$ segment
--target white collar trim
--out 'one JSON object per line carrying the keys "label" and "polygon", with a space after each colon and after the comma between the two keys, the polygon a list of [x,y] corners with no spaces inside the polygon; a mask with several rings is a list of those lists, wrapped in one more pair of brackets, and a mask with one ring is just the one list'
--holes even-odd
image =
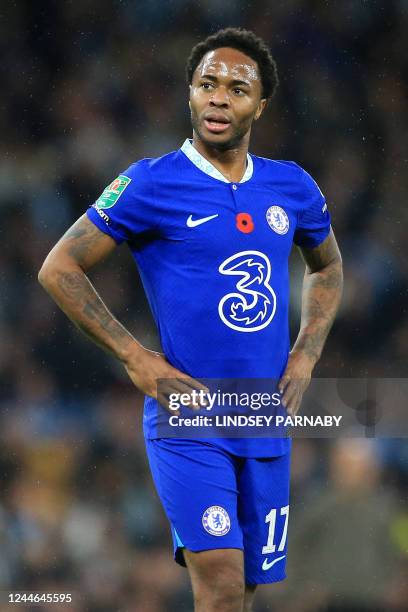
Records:
{"label": "white collar trim", "polygon": [[[197,168],[206,174],[216,179],[227,183],[231,182],[210,162],[196,150],[189,139],[186,139],[181,148],[181,150]],[[243,183],[249,180],[253,174],[253,162],[251,157],[248,152],[247,157],[247,165],[246,170],[242,178],[239,182]]]}

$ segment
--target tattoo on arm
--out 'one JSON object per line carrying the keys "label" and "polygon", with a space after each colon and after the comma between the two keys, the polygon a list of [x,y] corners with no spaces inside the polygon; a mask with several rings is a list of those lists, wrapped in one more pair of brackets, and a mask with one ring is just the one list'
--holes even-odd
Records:
{"label": "tattoo on arm", "polygon": [[336,260],[341,260],[340,252],[332,230],[331,229],[328,236],[321,244],[314,248],[300,248],[300,252],[309,272],[316,272],[326,267],[332,262]]}
{"label": "tattoo on arm", "polygon": [[98,247],[99,243],[105,240],[106,242],[106,235],[102,232],[90,221],[84,216],[77,221],[63,236],[61,239],[61,244],[66,243],[67,251],[68,255],[72,257],[79,265],[86,265],[88,257],[92,250]]}
{"label": "tattoo on arm", "polygon": [[132,336],[111,313],[86,275],[87,270],[107,256],[116,246],[115,241],[101,231],[84,215],[68,230],[50,253],[43,265],[43,271],[40,281],[56,302],[77,327],[103,348],[112,353],[120,359],[125,358],[127,346],[136,341]]}
{"label": "tattoo on arm", "polygon": [[121,350],[125,350],[134,339],[131,335],[110,312],[85,274],[81,271],[62,271],[57,278],[57,284],[60,291],[60,296],[53,294],[56,300],[64,311],[79,328],[94,341],[113,354],[120,357]]}
{"label": "tattoo on arm", "polygon": [[338,309],[342,293],[343,279],[341,256],[332,232],[325,241],[315,249],[302,249],[301,253],[306,265],[306,269],[303,286],[302,297],[302,305],[301,328],[293,349],[303,351],[313,360],[318,360]]}

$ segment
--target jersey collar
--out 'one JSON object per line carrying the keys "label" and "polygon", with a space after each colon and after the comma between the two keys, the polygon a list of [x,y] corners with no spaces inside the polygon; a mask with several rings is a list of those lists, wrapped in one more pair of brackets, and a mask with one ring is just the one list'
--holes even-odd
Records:
{"label": "jersey collar", "polygon": [[[210,162],[195,149],[190,139],[186,139],[181,148],[181,150],[197,168],[209,176],[216,179],[227,183],[231,182]],[[247,165],[246,170],[240,182],[243,183],[249,180],[253,174],[253,162],[251,157],[248,152],[247,157]]]}

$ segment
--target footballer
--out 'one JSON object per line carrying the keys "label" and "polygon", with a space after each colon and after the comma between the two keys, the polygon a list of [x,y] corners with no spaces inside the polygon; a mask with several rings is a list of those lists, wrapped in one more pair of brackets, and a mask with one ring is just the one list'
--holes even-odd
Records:
{"label": "footballer", "polygon": [[[39,273],[40,282],[66,314],[90,338],[121,361],[134,385],[145,394],[144,435],[153,480],[170,524],[176,561],[189,569],[196,612],[249,612],[257,585],[285,579],[289,509],[289,474],[291,441],[289,437],[159,437],[156,419],[168,404],[169,395],[204,391],[203,379],[277,379],[283,404],[290,414],[296,414],[336,314],[342,292],[342,263],[324,196],[311,176],[296,163],[263,158],[248,152],[253,121],[259,121],[278,84],[276,65],[265,42],[249,31],[227,27],[194,46],[186,65],[193,139],[186,139],[179,149],[159,158],[139,160],[120,173],[50,252]],[[160,337],[162,353],[147,350],[110,312],[87,277],[87,272],[123,242],[127,242],[138,267]],[[288,259],[294,243],[305,261],[300,331],[290,351],[288,323],[289,280]],[[160,379],[168,381],[163,388],[156,383]]]}

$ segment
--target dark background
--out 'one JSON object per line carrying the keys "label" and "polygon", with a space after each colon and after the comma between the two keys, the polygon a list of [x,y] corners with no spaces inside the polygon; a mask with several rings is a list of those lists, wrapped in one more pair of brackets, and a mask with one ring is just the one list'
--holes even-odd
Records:
{"label": "dark background", "polygon": [[[342,306],[316,374],[333,377],[405,377],[407,370],[408,322],[407,318],[408,72],[408,5],[405,0],[357,1],[290,0],[239,2],[209,0],[200,2],[147,0],[117,3],[108,0],[51,1],[43,2],[0,2],[1,93],[0,98],[0,425],[0,590],[75,592],[72,612],[156,612],[192,609],[187,573],[172,562],[168,527],[150,481],[141,433],[141,397],[129,383],[120,365],[82,337],[37,284],[37,273],[50,247],[117,174],[138,158],[157,156],[178,148],[191,133],[183,66],[193,44],[221,27],[237,25],[252,29],[269,43],[277,61],[281,84],[279,92],[253,133],[251,151],[259,155],[297,161],[314,176],[325,194],[345,264],[345,292]],[[405,611],[408,598],[408,519],[407,504],[408,446],[404,440],[303,440],[294,442],[288,580],[260,590],[255,611]],[[157,348],[157,339],[136,272],[124,245],[91,276],[112,310],[147,347]],[[303,266],[294,252],[292,271],[292,339],[298,330]]]}

